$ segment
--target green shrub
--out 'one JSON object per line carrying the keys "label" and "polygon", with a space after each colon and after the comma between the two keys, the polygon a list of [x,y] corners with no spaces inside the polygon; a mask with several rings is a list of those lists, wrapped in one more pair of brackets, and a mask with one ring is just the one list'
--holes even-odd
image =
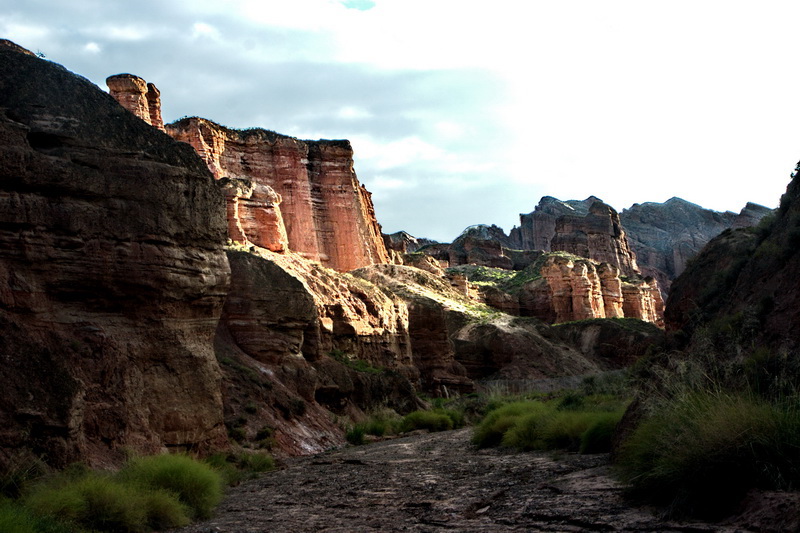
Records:
{"label": "green shrub", "polygon": [[450,419],[452,423],[452,428],[459,428],[465,426],[465,418],[464,413],[462,410],[451,408],[445,408],[443,407],[434,409],[433,412],[439,414],[443,415]]}
{"label": "green shrub", "polygon": [[358,424],[348,430],[345,435],[347,442],[353,445],[362,445],[366,443],[365,435],[365,431],[363,426]]}
{"label": "green shrub", "polygon": [[275,462],[271,454],[262,452],[254,452],[250,453],[242,452],[237,454],[231,453],[218,453],[205,458],[204,462],[214,469],[222,478],[225,484],[232,486],[237,485],[243,480],[256,478],[258,473],[272,470],[275,466]]}
{"label": "green shrub", "polygon": [[147,530],[148,510],[146,506],[144,491],[132,486],[122,484],[109,476],[95,473],[71,481],[63,476],[36,486],[25,499],[25,503],[34,513],[77,524],[81,527],[99,531],[114,531],[135,532]]}
{"label": "green shrub", "polygon": [[9,460],[9,465],[0,478],[0,494],[12,498],[18,498],[21,494],[22,488],[32,481],[45,475],[49,470],[45,463],[38,458],[24,454],[17,454]]}
{"label": "green shrub", "polygon": [[579,453],[586,454],[606,453],[611,451],[613,438],[618,424],[622,417],[624,411],[613,412],[598,414],[583,434],[581,435]]}
{"label": "green shrub", "polygon": [[147,488],[168,490],[174,492],[180,500],[190,508],[193,515],[198,518],[209,518],[212,511],[222,498],[222,477],[208,465],[185,456],[164,454],[155,456],[133,459],[126,464],[120,473],[123,479]]}
{"label": "green shrub", "polygon": [[503,446],[516,448],[526,451],[537,449],[543,449],[544,445],[541,439],[542,424],[545,420],[550,411],[543,410],[539,412],[535,412],[519,417],[513,419],[513,424],[504,431],[501,442]]}
{"label": "green shrub", "polygon": [[275,468],[275,461],[271,454],[267,453],[242,453],[237,456],[236,465],[242,470],[252,473],[260,473],[269,471]]}
{"label": "green shrub", "polygon": [[370,419],[362,425],[365,434],[371,435],[379,437],[383,436],[389,432],[389,425],[387,421],[378,419]]}
{"label": "green shrub", "polygon": [[533,415],[549,409],[544,403],[533,401],[522,401],[505,404],[489,412],[475,429],[472,440],[479,448],[483,448],[500,445],[504,434],[517,423],[518,419],[526,415],[534,416]]}
{"label": "green shrub", "polygon": [[189,509],[175,497],[173,493],[162,490],[146,490],[143,499],[144,506],[147,511],[147,522],[148,526],[156,530],[161,530],[185,526],[191,522],[189,517],[190,513]]}
{"label": "green shrub", "polygon": [[28,509],[19,504],[4,500],[0,500],[0,532],[7,533],[74,533],[74,528],[64,523],[60,523],[53,519],[48,517],[35,515]]}
{"label": "green shrub", "polygon": [[401,431],[405,432],[420,429],[425,429],[431,431],[443,431],[453,429],[453,421],[447,415],[432,411],[415,411],[405,416],[400,425]]}
{"label": "green shrub", "polygon": [[674,399],[641,423],[622,446],[617,465],[622,479],[630,484],[630,494],[645,500],[669,504],[678,512],[716,516],[729,510],[749,488],[757,486],[776,489],[788,488],[800,482],[800,418],[796,403],[786,406],[744,396],[709,392],[693,392]]}

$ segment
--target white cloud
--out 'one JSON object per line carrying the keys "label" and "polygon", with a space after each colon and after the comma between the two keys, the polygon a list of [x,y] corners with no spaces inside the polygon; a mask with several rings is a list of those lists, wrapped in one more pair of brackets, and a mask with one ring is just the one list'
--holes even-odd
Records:
{"label": "white cloud", "polygon": [[351,120],[356,119],[361,119],[372,118],[374,115],[367,110],[362,108],[350,106],[346,106],[338,109],[337,116],[340,118]]}
{"label": "white cloud", "polygon": [[213,40],[220,40],[221,35],[218,29],[211,25],[204,22],[195,22],[192,27],[192,37],[196,39],[201,38],[209,38]]}
{"label": "white cloud", "polygon": [[92,54],[96,54],[101,51],[101,47],[95,42],[89,42],[82,48],[87,52]]}

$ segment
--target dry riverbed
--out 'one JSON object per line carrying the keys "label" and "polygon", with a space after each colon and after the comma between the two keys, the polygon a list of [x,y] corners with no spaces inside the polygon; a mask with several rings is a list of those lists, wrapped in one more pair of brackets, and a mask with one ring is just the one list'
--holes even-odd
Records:
{"label": "dry riverbed", "polygon": [[611,531],[636,532],[750,532],[744,516],[734,525],[660,521],[652,509],[633,507],[623,499],[620,486],[610,478],[607,455],[584,456],[510,452],[496,449],[478,450],[469,443],[470,429],[463,429],[444,433],[419,434],[287,461],[282,469],[231,489],[218,509],[214,519],[182,529],[182,533],[317,532],[379,532],[397,531],[420,532],[536,532]]}

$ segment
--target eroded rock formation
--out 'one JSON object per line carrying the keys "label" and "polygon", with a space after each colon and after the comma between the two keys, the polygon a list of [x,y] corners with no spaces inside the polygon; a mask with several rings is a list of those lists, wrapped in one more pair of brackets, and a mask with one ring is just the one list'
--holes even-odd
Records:
{"label": "eroded rock formation", "polygon": [[635,205],[622,211],[620,219],[627,232],[630,243],[636,254],[639,266],[644,274],[656,278],[665,294],[669,291],[672,281],[684,271],[689,260],[693,257],[713,238],[729,228],[753,226],[773,210],[749,202],[738,215],[731,212],[722,213],[703,208],[679,198],[672,198],[663,203],[649,202]]}
{"label": "eroded rock formation", "polygon": [[0,378],[4,386],[0,398],[0,463],[25,449],[58,465],[80,459],[95,464],[108,464],[128,450],[153,453],[165,448],[202,450],[226,445],[219,369],[211,344],[229,282],[229,268],[223,249],[225,241],[224,198],[203,163],[190,148],[167,137],[130,114],[94,85],[55,64],[0,46],[0,331]]}
{"label": "eroded rock formation", "polygon": [[107,78],[106,83],[109,88],[111,96],[115,98],[120,104],[142,120],[161,131],[165,131],[161,113],[161,107],[160,92],[154,84],[145,82],[142,78],[129,74],[118,74]]}
{"label": "eroded rock formation", "polygon": [[[282,199],[281,211],[290,250],[343,272],[370,264],[388,262],[389,258],[375,216],[370,193],[359,184],[352,166],[352,149],[348,141],[303,141],[264,130],[239,131],[228,129],[203,119],[191,118],[166,126],[170,135],[193,146],[217,178],[246,179],[257,185],[271,187]],[[266,248],[278,248],[281,244],[277,243]]]}
{"label": "eroded rock formation", "polygon": [[592,204],[601,200],[593,196],[581,201],[575,200],[562,201],[550,196],[544,196],[540,200],[534,211],[527,214],[520,214],[520,226],[511,230],[510,237],[514,249],[551,251],[551,240],[555,236],[556,220],[562,216],[575,216],[582,217],[587,215]]}
{"label": "eroded rock formation", "polygon": [[[270,227],[257,229],[258,218],[230,220],[230,239],[244,243],[252,242],[271,250],[286,250],[287,244],[283,239],[284,229],[290,250],[340,271],[346,271],[372,264],[389,262],[390,258],[376,219],[370,193],[359,183],[353,168],[353,150],[348,140],[303,141],[262,129],[234,130],[204,119],[192,117],[167,125],[166,131],[174,138],[192,145],[217,179],[247,180],[253,183],[256,196],[268,196],[277,200],[266,200],[272,206],[258,212],[263,214],[270,213],[264,220]],[[148,123],[163,130],[160,108],[160,93],[155,86],[133,75],[123,74],[109,77],[107,81],[111,94],[125,107]],[[234,205],[244,203],[229,195],[229,216],[253,214],[246,209],[240,210]],[[251,239],[244,228],[249,227],[257,236]],[[241,200],[259,201],[242,195]],[[266,236],[273,236],[275,240],[267,243]],[[282,199],[283,205],[279,211],[276,206]],[[274,215],[282,215],[282,220],[274,220]],[[239,189],[230,187],[229,194]]]}
{"label": "eroded rock formation", "polygon": [[597,318],[634,318],[653,323],[658,326],[663,326],[663,301],[656,281],[651,278],[632,277],[622,279],[618,268],[605,262],[599,264],[589,260],[550,253],[540,268],[541,277],[523,285],[519,294],[520,314],[536,317],[549,323],[557,323]]}
{"label": "eroded rock formation", "polygon": [[588,213],[583,216],[564,215],[555,220],[555,233],[550,242],[550,249],[554,251],[562,251],[591,259],[595,261],[608,263],[619,269],[622,274],[626,276],[634,275],[639,273],[635,255],[628,244],[626,235],[616,211],[606,204],[596,201],[590,205]]}
{"label": "eroded rock formation", "polygon": [[219,183],[225,194],[226,200],[229,238],[233,241],[245,246],[252,244],[276,252],[288,252],[288,239],[279,205],[282,199],[271,187],[259,184],[254,185],[249,180],[222,178]]}

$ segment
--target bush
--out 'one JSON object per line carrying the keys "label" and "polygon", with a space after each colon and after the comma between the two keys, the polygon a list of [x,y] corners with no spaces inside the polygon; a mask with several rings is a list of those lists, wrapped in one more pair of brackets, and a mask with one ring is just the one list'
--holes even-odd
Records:
{"label": "bush", "polygon": [[123,484],[106,475],[98,474],[90,474],[78,479],[72,480],[62,476],[36,486],[26,498],[25,503],[34,513],[73,523],[85,528],[101,531],[146,531],[148,518],[144,491]]}
{"label": "bush", "polygon": [[414,411],[403,418],[400,425],[401,431],[405,432],[417,429],[425,429],[431,431],[443,431],[453,429],[453,421],[447,415],[432,411]]}
{"label": "bush", "polygon": [[674,399],[641,423],[621,448],[617,466],[622,479],[630,484],[631,495],[645,500],[670,504],[675,512],[717,517],[731,509],[748,489],[756,486],[775,489],[788,488],[800,481],[800,416],[796,405],[782,405],[746,396],[709,392],[693,392]]}
{"label": "bush", "polygon": [[231,453],[217,453],[206,458],[204,462],[214,469],[222,478],[225,484],[231,486],[238,485],[241,481],[256,478],[258,473],[265,472],[271,470],[275,467],[275,462],[271,454],[263,452],[254,452],[250,453],[242,452],[237,454]]}
{"label": "bush", "polygon": [[366,443],[364,427],[361,425],[356,425],[347,431],[345,435],[347,442],[353,445],[362,445]]}
{"label": "bush", "polygon": [[20,505],[7,501],[0,501],[0,532],[7,533],[73,533],[74,529],[65,524],[59,523],[51,518],[34,515],[31,511]]}
{"label": "bush", "polygon": [[579,453],[586,454],[606,453],[611,451],[613,438],[617,427],[623,415],[623,411],[598,414],[591,424],[581,436],[580,443]]}
{"label": "bush", "polygon": [[189,507],[194,517],[201,518],[209,518],[212,511],[222,498],[222,477],[208,465],[192,459],[186,456],[165,454],[135,459],[128,462],[120,473],[122,479],[148,488],[168,490],[176,494],[180,501]]}
{"label": "bush", "polygon": [[549,409],[544,403],[532,401],[521,401],[503,405],[489,412],[475,429],[472,440],[479,448],[484,448],[498,445],[502,442],[504,434],[517,423],[518,419],[526,415],[531,416],[535,416]]}

